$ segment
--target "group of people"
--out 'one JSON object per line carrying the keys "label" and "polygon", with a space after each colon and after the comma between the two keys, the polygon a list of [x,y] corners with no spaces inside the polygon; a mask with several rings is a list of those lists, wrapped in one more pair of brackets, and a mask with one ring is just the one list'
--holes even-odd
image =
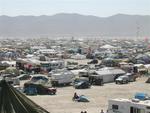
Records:
{"label": "group of people", "polygon": [[87,111],[81,111],[81,113],[87,113]]}

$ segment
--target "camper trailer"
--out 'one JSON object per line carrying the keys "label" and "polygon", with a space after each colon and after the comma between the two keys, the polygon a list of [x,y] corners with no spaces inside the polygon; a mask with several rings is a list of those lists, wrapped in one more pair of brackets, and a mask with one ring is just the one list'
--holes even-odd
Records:
{"label": "camper trailer", "polygon": [[48,70],[48,71],[56,69],[61,69],[65,67],[65,64],[63,60],[55,60],[51,61],[45,61],[41,62],[41,69],[44,70]]}
{"label": "camper trailer", "polygon": [[125,70],[124,72],[122,69],[111,67],[106,67],[102,68],[98,70],[97,70],[94,72],[98,75],[97,76],[101,77],[101,78],[103,81],[103,83],[107,83],[114,82],[115,79],[120,76],[125,74]]}
{"label": "camper trailer", "polygon": [[72,79],[74,78],[74,74],[70,71],[65,69],[61,69],[57,70],[53,70],[53,71],[49,73],[49,75],[51,78],[52,84],[53,86],[62,85],[66,85],[72,83]]}
{"label": "camper trailer", "polygon": [[150,113],[150,100],[146,100],[132,99],[111,99],[113,100],[109,100],[107,113]]}

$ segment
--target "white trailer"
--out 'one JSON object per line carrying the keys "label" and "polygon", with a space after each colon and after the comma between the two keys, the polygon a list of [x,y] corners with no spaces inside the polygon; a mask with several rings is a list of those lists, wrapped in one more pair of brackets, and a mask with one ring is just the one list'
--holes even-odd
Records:
{"label": "white trailer", "polygon": [[109,100],[108,104],[108,108],[107,113],[150,113],[150,100],[143,100],[143,101],[136,99],[111,99],[113,100]]}
{"label": "white trailer", "polygon": [[75,77],[73,73],[71,71],[65,70],[56,70],[58,71],[53,70],[55,71],[51,72],[49,76],[51,77],[52,84],[55,85],[66,85],[72,83],[73,78]]}
{"label": "white trailer", "polygon": [[103,83],[105,83],[114,82],[114,81],[117,76],[120,76],[125,74],[125,70],[124,72],[122,69],[111,67],[106,67],[102,68],[98,70],[95,71],[96,74],[97,72],[97,76],[99,76],[103,79]]}

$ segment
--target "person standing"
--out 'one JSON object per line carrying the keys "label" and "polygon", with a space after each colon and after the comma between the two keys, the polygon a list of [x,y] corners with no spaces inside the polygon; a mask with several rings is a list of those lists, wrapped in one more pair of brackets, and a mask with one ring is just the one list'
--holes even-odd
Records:
{"label": "person standing", "polygon": [[104,113],[103,108],[100,113]]}
{"label": "person standing", "polygon": [[84,111],[84,113],[87,113],[87,111]]}
{"label": "person standing", "polygon": [[84,113],[82,110],[81,113]]}

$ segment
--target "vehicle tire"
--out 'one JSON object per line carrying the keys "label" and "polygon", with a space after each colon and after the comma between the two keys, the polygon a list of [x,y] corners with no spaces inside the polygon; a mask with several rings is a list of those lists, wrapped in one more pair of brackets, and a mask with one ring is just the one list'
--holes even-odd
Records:
{"label": "vehicle tire", "polygon": [[52,95],[52,93],[50,92],[48,92],[48,95]]}

